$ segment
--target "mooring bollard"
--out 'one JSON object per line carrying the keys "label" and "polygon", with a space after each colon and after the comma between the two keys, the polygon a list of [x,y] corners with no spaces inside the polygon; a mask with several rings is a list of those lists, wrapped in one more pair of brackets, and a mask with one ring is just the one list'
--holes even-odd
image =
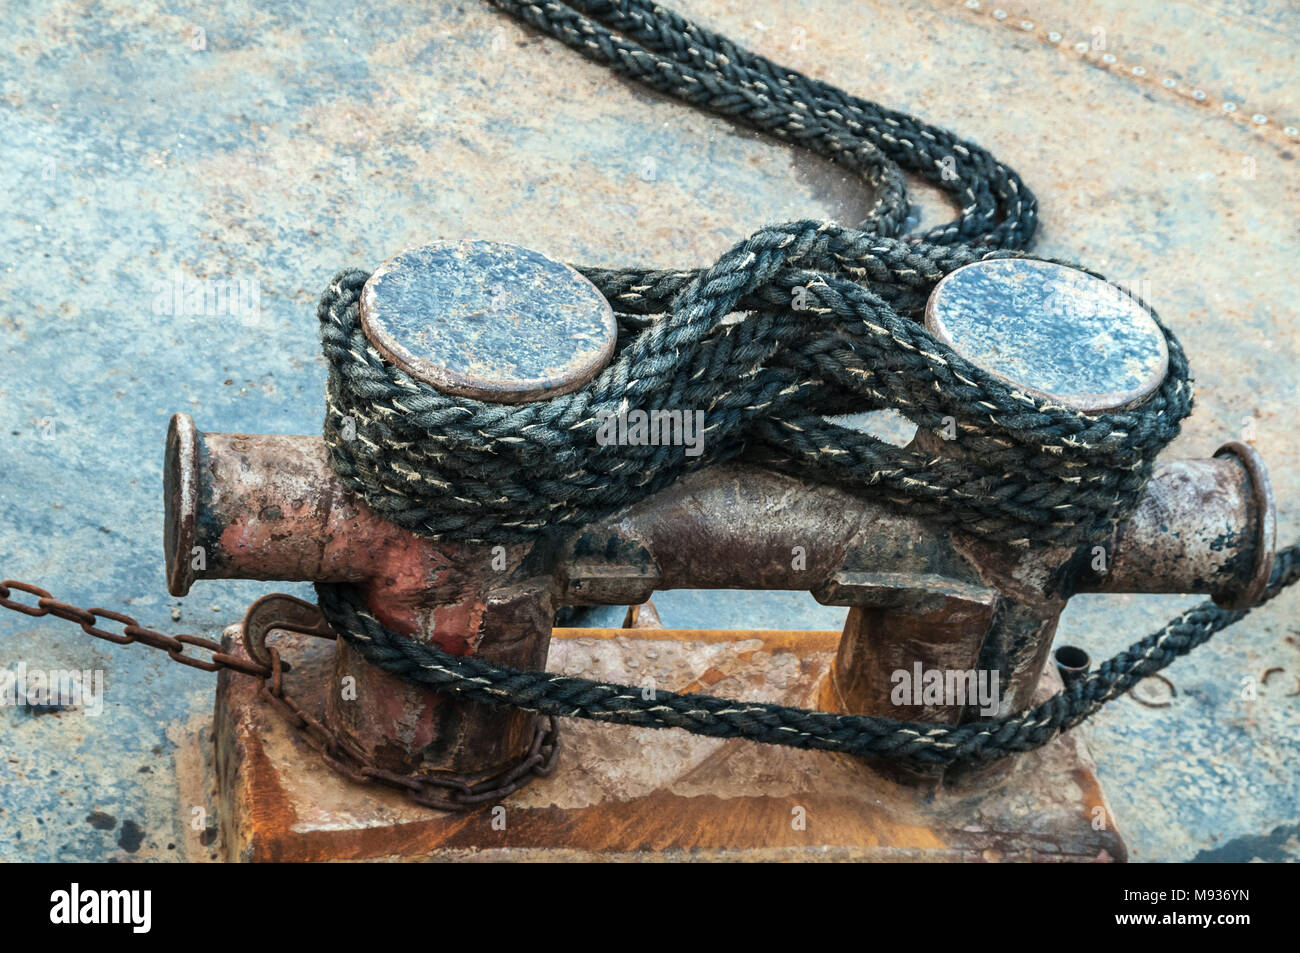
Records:
{"label": "mooring bollard", "polygon": [[[393,525],[339,485],[319,437],[202,434],[178,414],[167,442],[169,588],[180,596],[198,577],[354,582],[377,618],[394,630],[445,649],[524,669],[545,668],[553,612],[563,604],[641,604],[656,590],[676,588],[804,589],[826,604],[850,607],[844,633],[819,701],[833,711],[954,724],[991,714],[986,701],[897,704],[894,672],[996,672],[994,709],[1004,714],[1030,705],[1045,668],[1059,614],[1075,591],[1205,592],[1233,605],[1256,588],[1271,566],[1271,503],[1262,464],[1240,444],[1212,459],[1172,462],[1156,472],[1139,507],[1095,561],[1089,549],[1005,546],[939,528],[867,497],[743,465],[716,465],[534,554],[532,545],[433,541]],[[566,392],[596,374],[612,354],[614,327],[609,306],[572,270],[519,248],[477,243],[440,243],[400,255],[373,275],[362,298],[365,326],[383,354],[419,379],[506,404]],[[1159,330],[1144,309],[1105,283],[1073,269],[1031,261],[997,260],[960,268],[936,288],[927,313],[928,324],[958,351],[1016,386],[1094,411],[1133,405],[1159,385],[1166,356]],[[339,640],[333,679],[355,693],[328,692],[326,719],[385,770],[470,773],[495,771],[523,754],[534,736],[535,716],[417,688],[369,665]],[[912,445],[937,456],[962,453],[960,441],[922,430]],[[1062,362],[1061,351],[1086,351],[1088,361]],[[1069,317],[1079,312],[1097,315],[1096,326]],[[918,780],[916,773],[881,767],[895,777]],[[789,558],[797,547],[807,552],[802,564]]]}

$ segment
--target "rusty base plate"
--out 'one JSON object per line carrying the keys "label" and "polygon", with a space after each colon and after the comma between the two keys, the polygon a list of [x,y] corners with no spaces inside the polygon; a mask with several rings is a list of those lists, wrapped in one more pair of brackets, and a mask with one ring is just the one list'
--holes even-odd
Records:
{"label": "rusty base plate", "polygon": [[[1068,735],[961,790],[928,791],[887,781],[852,757],[701,737],[674,730],[637,729],[568,719],[562,722],[562,751],[554,773],[511,796],[500,809],[450,815],[419,807],[391,789],[353,784],[339,777],[259,699],[254,679],[221,673],[214,728],[224,857],[244,861],[407,860],[622,860],[1117,861],[1127,856],[1088,755],[1077,739]],[[813,706],[840,636],[839,632],[556,629],[549,658],[553,670],[663,688]],[[330,683],[333,643],[285,633],[275,636],[293,665],[286,687],[302,704],[323,707],[323,687]],[[228,651],[240,651],[237,627],[226,631]]]}

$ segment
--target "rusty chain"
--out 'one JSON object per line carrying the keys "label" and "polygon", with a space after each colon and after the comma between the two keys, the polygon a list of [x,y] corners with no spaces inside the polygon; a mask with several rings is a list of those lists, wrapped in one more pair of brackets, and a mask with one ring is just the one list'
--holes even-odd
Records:
{"label": "rusty chain", "polygon": [[[85,609],[57,600],[46,589],[16,580],[0,580],[0,607],[34,618],[52,616],[79,625],[84,633],[120,646],[138,643],[167,652],[172,661],[207,672],[226,670],[261,679],[260,694],[304,741],[316,751],[330,768],[357,784],[377,783],[404,791],[411,801],[438,810],[463,811],[507,797],[537,777],[549,776],[559,751],[557,720],[552,715],[540,721],[530,748],[517,762],[500,770],[474,775],[436,774],[401,774],[384,769],[368,761],[357,745],[344,735],[332,731],[319,719],[310,714],[284,690],[283,675],[290,668],[273,646],[260,646],[271,664],[267,665],[222,651],[220,642],[189,634],[171,636],[142,626],[131,616],[97,607]],[[323,636],[319,628],[296,624],[285,626],[288,630]],[[120,624],[120,633],[106,631],[95,624],[104,619]],[[15,590],[37,597],[33,606],[12,598]],[[187,646],[208,651],[209,657],[186,655]]]}
{"label": "rusty chain", "polygon": [[[170,636],[140,626],[135,619],[127,615],[100,608],[83,609],[57,600],[45,589],[19,581],[6,579],[0,582],[0,606],[35,618],[49,615],[78,624],[86,634],[120,645],[126,645],[138,642],[167,652],[173,661],[208,672],[215,672],[224,668],[265,679],[272,674],[269,668],[224,652],[220,644],[212,640],[187,634]],[[24,605],[11,599],[13,589],[39,597],[35,606]],[[97,628],[94,623],[105,618],[123,626],[121,635]],[[210,660],[184,655],[186,645],[207,650],[211,655]]]}

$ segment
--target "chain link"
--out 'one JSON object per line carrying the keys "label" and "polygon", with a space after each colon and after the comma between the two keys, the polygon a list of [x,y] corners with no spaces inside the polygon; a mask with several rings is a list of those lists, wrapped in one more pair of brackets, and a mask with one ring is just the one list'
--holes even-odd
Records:
{"label": "chain link", "polygon": [[[143,627],[131,616],[100,608],[83,609],[55,599],[48,591],[33,585],[14,580],[4,580],[0,585],[0,606],[35,618],[51,615],[78,625],[86,634],[120,645],[139,643],[167,652],[173,661],[209,672],[228,669],[263,679],[270,677],[271,672],[266,666],[223,652],[220,644],[212,640],[189,634],[171,636]],[[38,597],[35,606],[20,603],[10,598],[14,590]],[[110,632],[95,626],[100,619],[118,623],[121,627],[121,633]],[[209,659],[184,654],[188,645],[209,652]]]}
{"label": "chain link", "polygon": [[[262,695],[319,755],[335,771],[357,783],[376,782],[405,791],[409,799],[426,807],[450,811],[462,811],[503,798],[527,785],[534,778],[551,774],[559,749],[557,720],[553,715],[540,720],[528,751],[512,765],[492,773],[475,775],[435,774],[398,774],[371,764],[348,736],[330,731],[320,720],[307,713],[294,699],[281,691],[277,695],[274,677],[262,686]],[[272,648],[273,657],[279,668],[278,653]]]}
{"label": "chain link", "polygon": [[[463,811],[503,798],[527,785],[533,778],[549,776],[559,753],[558,724],[553,716],[540,720],[531,746],[514,764],[494,772],[472,775],[394,773],[370,763],[352,739],[333,731],[309,713],[284,691],[283,674],[288,668],[274,647],[264,646],[271,663],[267,665],[226,653],[218,642],[190,634],[171,636],[143,627],[131,616],[100,608],[84,609],[58,600],[42,588],[8,578],[0,583],[0,607],[35,618],[51,616],[77,624],[87,634],[118,645],[141,643],[167,653],[173,661],[208,672],[227,670],[262,679],[261,695],[334,771],[359,784],[378,783],[405,791],[411,801],[438,810]],[[16,590],[37,597],[34,606],[11,598]],[[104,619],[121,625],[121,633],[106,631],[95,624]],[[208,658],[186,654],[186,646],[206,650]],[[306,631],[296,623],[292,631]]]}

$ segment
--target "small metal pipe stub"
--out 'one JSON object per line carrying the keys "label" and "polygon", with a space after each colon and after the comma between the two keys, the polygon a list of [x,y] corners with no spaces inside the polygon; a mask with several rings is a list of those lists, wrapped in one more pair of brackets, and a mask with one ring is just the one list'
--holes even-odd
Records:
{"label": "small metal pipe stub", "polygon": [[1053,659],[1063,682],[1067,687],[1074,682],[1086,675],[1090,668],[1091,662],[1090,657],[1085,650],[1071,645],[1063,645],[1056,648],[1053,653]]}
{"label": "small metal pipe stub", "polygon": [[1238,609],[1257,604],[1271,574],[1275,547],[1275,508],[1265,464],[1252,447],[1232,442],[1219,449],[1212,459],[1174,460],[1157,467],[1137,507],[1100,548],[1103,552],[1084,553],[1086,567],[1076,581],[1077,592],[1172,592],[1209,594],[1220,607]]}

